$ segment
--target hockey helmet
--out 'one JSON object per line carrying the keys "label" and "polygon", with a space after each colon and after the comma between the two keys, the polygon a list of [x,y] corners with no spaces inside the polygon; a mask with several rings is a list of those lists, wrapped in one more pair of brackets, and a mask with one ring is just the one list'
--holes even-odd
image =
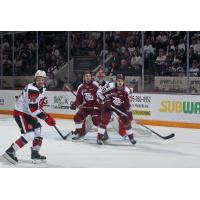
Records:
{"label": "hockey helmet", "polygon": [[38,77],[42,77],[46,78],[47,76],[45,71],[41,70],[37,70],[37,72],[35,74],[35,78]]}

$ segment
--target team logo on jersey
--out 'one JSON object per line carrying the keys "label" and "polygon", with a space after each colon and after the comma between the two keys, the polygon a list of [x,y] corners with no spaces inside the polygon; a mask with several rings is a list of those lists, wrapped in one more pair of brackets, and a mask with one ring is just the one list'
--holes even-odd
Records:
{"label": "team logo on jersey", "polygon": [[93,94],[92,96],[91,93],[84,93],[84,97],[86,101],[90,101],[94,100]]}
{"label": "team logo on jersey", "polygon": [[113,99],[113,104],[117,106],[119,106],[124,102],[122,101],[121,100],[121,99],[117,97],[112,97]]}

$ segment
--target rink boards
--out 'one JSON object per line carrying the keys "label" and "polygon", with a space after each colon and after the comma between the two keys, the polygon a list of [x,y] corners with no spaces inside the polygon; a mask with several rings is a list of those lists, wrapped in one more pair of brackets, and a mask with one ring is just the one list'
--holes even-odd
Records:
{"label": "rink boards", "polygon": [[[165,126],[181,127],[188,128],[200,128],[199,120],[200,118],[200,103],[198,95],[188,95],[180,94],[182,95],[166,94],[152,94],[138,93],[134,93],[130,96],[134,119],[136,119],[142,123],[150,125]],[[71,92],[63,91],[46,91],[45,107],[45,111],[52,114],[55,118],[72,119],[76,111],[74,111],[69,108],[72,101],[76,100],[74,96]],[[22,92],[19,90],[0,90],[0,114],[11,114],[14,107],[15,102],[18,96]]]}

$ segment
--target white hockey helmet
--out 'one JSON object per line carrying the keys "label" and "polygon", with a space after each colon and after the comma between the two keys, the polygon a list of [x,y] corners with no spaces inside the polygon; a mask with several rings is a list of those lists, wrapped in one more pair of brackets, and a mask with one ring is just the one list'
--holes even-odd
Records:
{"label": "white hockey helmet", "polygon": [[37,72],[35,74],[35,78],[38,77],[42,77],[46,78],[47,76],[45,71],[41,70],[37,70]]}

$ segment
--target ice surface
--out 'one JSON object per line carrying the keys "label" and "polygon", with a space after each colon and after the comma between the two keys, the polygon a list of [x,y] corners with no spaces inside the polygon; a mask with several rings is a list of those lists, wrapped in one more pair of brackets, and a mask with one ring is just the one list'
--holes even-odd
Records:
{"label": "ice surface", "polygon": [[[136,146],[132,146],[129,141],[122,138],[114,132],[109,132],[110,139],[110,143],[105,145],[100,146],[96,144],[96,133],[92,132],[86,135],[86,140],[83,142],[72,142],[71,140],[63,141],[53,127],[49,127],[45,123],[41,122],[45,133],[45,137],[41,151],[41,154],[47,155],[47,162],[39,164],[32,164],[30,158],[30,149],[31,143],[27,145],[16,153],[20,162],[16,165],[12,165],[8,163],[0,156],[0,167],[32,167],[52,167],[50,168],[65,167],[81,168],[90,167],[159,167],[200,167],[200,130],[196,129],[191,129],[150,126],[149,127],[160,134],[167,135],[173,132],[176,134],[175,138],[168,140],[164,140],[154,135],[142,134],[136,133],[136,138],[137,142]],[[0,115],[0,154],[2,155],[7,148],[20,136],[19,129],[12,116]],[[63,134],[65,134],[74,129],[74,124],[72,120],[65,120],[57,119],[57,126]]]}

